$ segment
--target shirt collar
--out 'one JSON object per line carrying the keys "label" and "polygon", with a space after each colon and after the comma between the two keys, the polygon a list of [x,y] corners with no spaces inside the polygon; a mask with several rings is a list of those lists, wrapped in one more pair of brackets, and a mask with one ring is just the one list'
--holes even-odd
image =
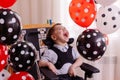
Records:
{"label": "shirt collar", "polygon": [[68,44],[64,45],[66,46],[57,45],[59,44],[54,44],[54,48],[55,47],[62,51],[62,52],[66,52],[67,51],[69,47],[68,48]]}

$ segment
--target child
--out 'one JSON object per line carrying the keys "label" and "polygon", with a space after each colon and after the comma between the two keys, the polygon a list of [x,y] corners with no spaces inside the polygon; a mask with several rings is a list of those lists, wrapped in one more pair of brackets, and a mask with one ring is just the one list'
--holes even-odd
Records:
{"label": "child", "polygon": [[64,27],[59,23],[58,23],[54,25],[49,31],[47,35],[47,39],[49,39],[51,46],[50,45],[48,50],[45,50],[45,51],[39,62],[39,66],[42,67],[46,67],[46,66],[57,75],[59,76],[59,80],[83,80],[83,79],[77,76],[76,77],[75,68],[76,68],[80,66],[82,64],[79,53],[74,50],[67,42],[69,41],[69,33],[65,27]]}

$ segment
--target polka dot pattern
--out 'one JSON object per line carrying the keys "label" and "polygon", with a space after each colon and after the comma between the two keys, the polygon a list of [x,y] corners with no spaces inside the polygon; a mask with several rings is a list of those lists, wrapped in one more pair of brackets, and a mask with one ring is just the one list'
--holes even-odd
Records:
{"label": "polka dot pattern", "polygon": [[4,68],[1,72],[0,70],[0,80],[8,80],[9,76],[10,78],[10,73],[6,70]]}
{"label": "polka dot pattern", "polygon": [[7,64],[8,54],[8,50],[7,46],[0,44],[0,72],[3,68],[4,70],[4,68]]}
{"label": "polka dot pattern", "polygon": [[20,34],[21,29],[21,25],[19,24],[21,24],[17,16],[15,15],[16,13],[14,15],[14,11],[13,11],[9,9],[0,9],[0,33],[1,31],[0,36],[0,43],[7,45],[5,44],[9,45],[12,44],[16,42]]}
{"label": "polka dot pattern", "polygon": [[8,32],[11,33],[13,32],[13,28],[8,28]]}
{"label": "polka dot pattern", "polygon": [[4,24],[5,20],[4,22],[4,19],[1,18],[0,20],[0,24]]}
{"label": "polka dot pattern", "polygon": [[93,29],[88,29],[84,31],[83,32],[81,35],[80,34],[77,40],[77,45],[76,43],[77,47],[77,48],[79,52],[85,59],[93,61],[93,60],[97,60],[97,59],[101,58],[106,50],[106,42],[103,35],[100,31]]}
{"label": "polka dot pattern", "polygon": [[3,65],[5,64],[5,60],[2,60],[0,64]]}
{"label": "polka dot pattern", "polygon": [[36,58],[35,54],[35,50],[28,44],[30,43],[20,41],[16,43],[17,44],[12,45],[9,51],[10,55],[10,63],[14,64],[10,66],[14,67],[12,68],[15,69],[17,71],[22,71],[20,70],[24,71],[22,70],[27,70],[29,66],[30,68],[34,63]]}
{"label": "polka dot pattern", "polygon": [[119,15],[120,9],[120,8],[116,7],[118,6],[113,5],[109,5],[109,6],[99,8],[98,12],[97,13],[96,19],[97,19],[96,23],[98,28],[102,33],[106,34],[110,34],[114,32],[120,28],[120,22],[119,24],[120,17],[120,13]]}
{"label": "polka dot pattern", "polygon": [[94,3],[92,0],[72,0],[69,7],[69,12],[71,17],[74,22],[80,26],[84,27],[88,27],[93,21],[95,19],[96,11]]}
{"label": "polka dot pattern", "polygon": [[21,71],[19,72],[13,73],[9,78],[8,80],[35,80],[33,76],[27,72],[25,71]]}
{"label": "polka dot pattern", "polygon": [[7,11],[3,11],[3,15],[7,15]]}

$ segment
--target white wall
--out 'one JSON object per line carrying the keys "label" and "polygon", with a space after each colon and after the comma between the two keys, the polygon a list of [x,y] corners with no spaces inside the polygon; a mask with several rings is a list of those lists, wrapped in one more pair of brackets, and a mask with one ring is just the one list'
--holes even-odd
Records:
{"label": "white wall", "polygon": [[47,21],[47,19],[51,19],[55,21],[55,22],[59,22],[60,20],[60,0],[17,0],[15,4],[10,8],[14,11],[15,11],[21,16],[23,24],[26,24],[35,23],[33,24],[38,23],[46,23]]}

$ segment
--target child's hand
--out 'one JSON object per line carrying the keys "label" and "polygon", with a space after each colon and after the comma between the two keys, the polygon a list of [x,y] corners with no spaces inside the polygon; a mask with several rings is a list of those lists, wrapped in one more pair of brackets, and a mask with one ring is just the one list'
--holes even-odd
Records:
{"label": "child's hand", "polygon": [[57,72],[57,70],[55,66],[50,62],[48,62],[48,68],[53,72],[56,74]]}
{"label": "child's hand", "polygon": [[71,76],[76,76],[75,69],[75,68],[72,64],[69,69],[68,74]]}

